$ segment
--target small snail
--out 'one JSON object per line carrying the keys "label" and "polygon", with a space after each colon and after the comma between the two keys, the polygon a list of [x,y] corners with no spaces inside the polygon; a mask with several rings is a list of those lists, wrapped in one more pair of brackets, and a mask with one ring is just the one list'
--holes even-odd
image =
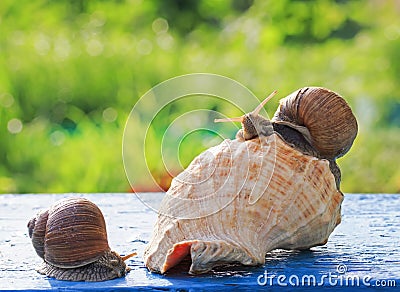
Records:
{"label": "small snail", "polygon": [[134,255],[135,253],[122,257],[115,252],[111,250],[108,244],[105,221],[101,211],[95,204],[84,198],[69,198],[57,202],[47,210],[39,213],[36,217],[31,219],[27,225],[32,243],[38,255],[44,259],[44,264],[36,270],[42,274],[61,280],[80,281],[102,281],[125,276],[129,270],[124,261]]}
{"label": "small snail", "polygon": [[222,119],[216,119],[215,122],[239,121],[243,124],[236,136],[239,140],[249,140],[257,137],[261,135],[268,136],[274,132],[279,134],[287,143],[303,153],[328,160],[330,164],[330,168],[335,177],[337,187],[339,188],[341,177],[340,170],[335,160],[349,151],[357,134],[358,130],[357,122],[350,108],[346,102],[341,96],[334,92],[325,88],[319,87],[304,87],[294,92],[280,101],[280,105],[271,121],[259,115],[261,108],[276,94],[276,90],[270,95],[253,111],[241,117]]}

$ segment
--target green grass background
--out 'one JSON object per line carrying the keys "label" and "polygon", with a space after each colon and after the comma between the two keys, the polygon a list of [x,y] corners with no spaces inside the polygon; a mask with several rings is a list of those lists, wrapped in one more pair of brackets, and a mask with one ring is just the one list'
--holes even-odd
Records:
{"label": "green grass background", "polygon": [[[0,5],[0,193],[63,192],[123,192],[131,190],[124,172],[121,152],[124,127],[130,111],[137,100],[155,85],[172,77],[197,72],[220,74],[236,80],[249,88],[260,99],[276,88],[281,93],[271,101],[267,109],[271,117],[275,110],[279,99],[303,86],[324,86],[340,93],[349,102],[359,122],[359,134],[351,151],[338,161],[343,173],[342,192],[400,193],[400,5],[398,1],[294,0],[269,1],[255,0],[175,0],[87,1],[1,0]],[[197,153],[209,147],[210,133],[197,133],[183,142],[177,154],[185,167]],[[150,161],[153,177],[164,186],[168,186],[169,178],[161,161]],[[145,172],[138,167],[136,180],[142,189],[146,189],[147,179]],[[169,108],[170,113],[184,113],[186,105]],[[162,126],[152,132],[156,141],[163,133]],[[159,151],[159,147],[153,143],[147,151]]]}

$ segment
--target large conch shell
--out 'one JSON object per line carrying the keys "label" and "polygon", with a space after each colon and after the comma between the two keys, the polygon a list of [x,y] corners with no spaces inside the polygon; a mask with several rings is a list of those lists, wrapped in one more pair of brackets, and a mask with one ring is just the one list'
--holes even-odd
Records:
{"label": "large conch shell", "polygon": [[[286,137],[282,136],[269,121],[258,115],[258,109],[240,118],[228,119],[242,122],[243,130],[239,131],[235,140],[224,140],[221,144],[207,150],[194,159],[187,169],[173,179],[172,183],[162,202],[152,238],[146,248],[144,256],[146,266],[152,272],[165,273],[189,255],[191,259],[190,274],[206,273],[216,266],[232,263],[240,263],[244,265],[264,265],[266,252],[276,249],[306,249],[326,243],[330,234],[341,221],[341,204],[343,196],[338,187],[337,175],[332,174],[332,165],[336,162],[319,158],[318,152],[305,139],[299,140],[289,132],[278,127]],[[297,143],[288,143],[285,138],[291,139]]]}

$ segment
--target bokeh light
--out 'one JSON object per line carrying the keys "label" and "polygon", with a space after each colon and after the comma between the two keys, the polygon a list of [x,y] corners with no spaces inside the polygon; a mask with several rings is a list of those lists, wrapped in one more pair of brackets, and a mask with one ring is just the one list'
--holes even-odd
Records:
{"label": "bokeh light", "polygon": [[[271,117],[277,107],[279,99],[303,86],[323,86],[338,92],[346,98],[359,120],[359,134],[351,151],[338,161],[343,173],[342,192],[400,192],[399,148],[400,143],[400,47],[399,2],[395,0],[381,1],[314,0],[310,1],[286,0],[279,1],[219,0],[179,1],[175,0],[79,1],[64,0],[54,1],[2,0],[0,6],[0,192],[123,192],[132,190],[125,176],[121,153],[123,130],[130,111],[137,100],[157,84],[176,76],[199,72],[219,74],[236,80],[250,89],[260,100],[273,90],[278,88],[279,94],[265,107]],[[199,149],[196,144],[204,133],[200,132],[187,136],[181,144],[179,151],[182,162],[185,166]],[[175,114],[199,106],[183,104],[169,107],[164,118],[173,118]],[[235,116],[234,109],[229,109],[220,104],[204,103],[203,108]],[[154,159],[154,175],[168,187],[169,177]],[[147,190],[148,183],[138,170],[139,189]],[[160,101],[150,97],[145,108],[156,108]],[[154,140],[162,137],[162,128],[153,130]],[[134,127],[144,128],[143,121],[139,116]],[[234,132],[228,132],[229,137],[234,139]]]}

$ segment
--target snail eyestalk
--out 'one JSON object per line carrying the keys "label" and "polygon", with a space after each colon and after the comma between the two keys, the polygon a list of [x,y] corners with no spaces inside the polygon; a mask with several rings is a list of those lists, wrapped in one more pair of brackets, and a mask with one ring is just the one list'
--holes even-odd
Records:
{"label": "snail eyestalk", "polygon": [[277,91],[278,90],[274,90],[269,96],[260,103],[252,113],[254,115],[258,115],[260,111],[265,105],[268,101],[276,95]]}
{"label": "snail eyestalk", "polygon": [[122,257],[121,257],[123,261],[125,261],[130,258],[138,254],[135,252],[132,253],[127,255],[126,255]]}
{"label": "snail eyestalk", "polygon": [[242,122],[243,120],[243,116],[241,117],[230,118],[220,119],[215,119],[214,122],[232,122],[230,121],[235,122]]}
{"label": "snail eyestalk", "polygon": [[[256,116],[258,115],[260,111],[270,99],[276,95],[277,91],[278,90],[274,90],[271,94],[258,105],[255,110],[250,113],[254,116]],[[243,122],[244,120],[244,116],[240,116],[242,117],[227,118],[221,119],[215,119],[214,122]]]}

